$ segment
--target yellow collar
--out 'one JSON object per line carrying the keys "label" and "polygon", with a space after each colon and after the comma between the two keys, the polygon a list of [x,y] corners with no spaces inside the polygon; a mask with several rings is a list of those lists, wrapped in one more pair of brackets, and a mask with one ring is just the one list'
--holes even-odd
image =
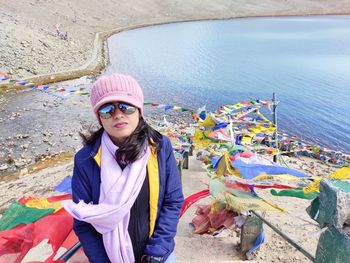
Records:
{"label": "yellow collar", "polygon": [[[160,187],[159,182],[159,176],[158,163],[157,150],[153,147],[151,147],[151,153],[147,166],[148,176],[149,180],[150,194],[150,198],[149,202],[150,204],[150,230],[149,237],[151,237],[154,231],[155,224],[158,210],[159,191]],[[101,161],[102,147],[100,146],[98,151],[94,158],[99,167],[101,167]]]}

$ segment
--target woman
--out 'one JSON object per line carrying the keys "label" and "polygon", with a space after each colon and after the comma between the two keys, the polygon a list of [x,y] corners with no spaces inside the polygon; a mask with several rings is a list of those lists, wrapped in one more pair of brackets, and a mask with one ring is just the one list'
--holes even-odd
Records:
{"label": "woman", "polygon": [[90,98],[93,110],[102,127],[85,140],[85,145],[75,156],[72,184],[73,202],[64,203],[65,208],[74,218],[74,229],[90,262],[110,262],[114,263],[125,262],[175,262],[174,255],[174,240],[183,198],[180,178],[170,141],[148,125],[143,118],[143,93],[137,81],[130,76],[116,74],[102,77],[93,84],[90,94]]}

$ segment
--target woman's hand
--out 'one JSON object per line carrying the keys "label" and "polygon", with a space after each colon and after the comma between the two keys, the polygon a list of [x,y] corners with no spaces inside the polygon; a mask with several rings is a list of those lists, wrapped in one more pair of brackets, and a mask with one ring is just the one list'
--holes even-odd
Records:
{"label": "woman's hand", "polygon": [[141,258],[141,262],[144,263],[158,263],[162,262],[163,257],[162,259],[162,257],[158,257],[147,255],[143,255]]}

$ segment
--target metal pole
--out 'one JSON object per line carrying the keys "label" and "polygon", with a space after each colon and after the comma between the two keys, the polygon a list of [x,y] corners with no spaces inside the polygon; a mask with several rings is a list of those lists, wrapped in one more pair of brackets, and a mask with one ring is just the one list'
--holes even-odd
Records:
{"label": "metal pole", "polygon": [[[273,93],[273,112],[272,119],[273,117],[273,122],[275,129],[273,136],[273,140],[275,144],[275,146],[278,150],[278,143],[277,126],[277,112],[276,110],[277,106],[276,95],[274,91]],[[273,157],[273,161],[276,162],[277,162],[277,155],[274,155]]]}
{"label": "metal pole", "polygon": [[74,246],[64,253],[59,259],[60,260],[66,262],[76,253],[81,246],[81,243],[79,242],[77,242]]}
{"label": "metal pole", "polygon": [[313,262],[317,262],[315,260],[315,257],[313,256],[303,248],[285,234],[282,232],[275,226],[260,215],[254,211],[250,211],[265,223],[277,233],[289,243],[303,254],[309,259]]}

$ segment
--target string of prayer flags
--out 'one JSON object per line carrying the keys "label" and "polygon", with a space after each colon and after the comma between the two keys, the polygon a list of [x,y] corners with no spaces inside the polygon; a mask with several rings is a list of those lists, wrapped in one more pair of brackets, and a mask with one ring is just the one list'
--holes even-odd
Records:
{"label": "string of prayer flags", "polygon": [[5,74],[0,72],[0,80],[3,81],[10,79],[12,79],[12,75],[10,74]]}
{"label": "string of prayer flags", "polygon": [[[12,84],[15,86],[21,86],[25,87],[30,88],[34,91],[38,91],[43,92],[56,98],[63,99],[74,94],[77,95],[89,95],[89,93],[81,90],[67,90],[66,88],[62,87],[55,88],[48,85],[36,85],[35,83],[23,81],[23,80],[14,79],[12,75],[1,73],[0,74],[0,80],[2,81],[6,81],[9,83],[7,84]],[[195,115],[195,110],[175,105],[169,105],[157,103],[149,102],[144,102],[144,105],[150,105],[154,107],[157,107],[166,111],[171,110],[176,110],[176,111],[180,110],[183,112],[191,112],[192,115]],[[63,93],[64,91],[64,94],[60,95],[55,94],[52,92],[56,92]],[[205,106],[204,109],[205,111]]]}
{"label": "string of prayer flags", "polygon": [[[55,88],[51,87],[48,85],[37,85],[34,83],[16,79],[14,79],[12,75],[4,74],[5,73],[0,73],[0,79],[2,82],[7,81],[7,84],[13,85],[15,87],[21,86],[22,87],[30,88],[31,90],[41,92],[54,97],[62,100],[66,97],[73,94],[80,95],[87,95],[90,93],[84,92],[80,90],[73,90],[69,91],[63,95],[58,95],[53,92],[64,92],[68,91],[66,89],[61,87],[59,88]],[[50,87],[50,91],[48,90]]]}
{"label": "string of prayer flags", "polygon": [[153,107],[156,107],[160,109],[164,109],[166,111],[173,110],[177,110],[175,111],[181,110],[183,112],[189,111],[193,113],[194,113],[194,110],[187,108],[179,106],[173,105],[169,105],[157,103],[150,102],[146,101],[145,103],[144,101],[144,105],[149,105]]}

